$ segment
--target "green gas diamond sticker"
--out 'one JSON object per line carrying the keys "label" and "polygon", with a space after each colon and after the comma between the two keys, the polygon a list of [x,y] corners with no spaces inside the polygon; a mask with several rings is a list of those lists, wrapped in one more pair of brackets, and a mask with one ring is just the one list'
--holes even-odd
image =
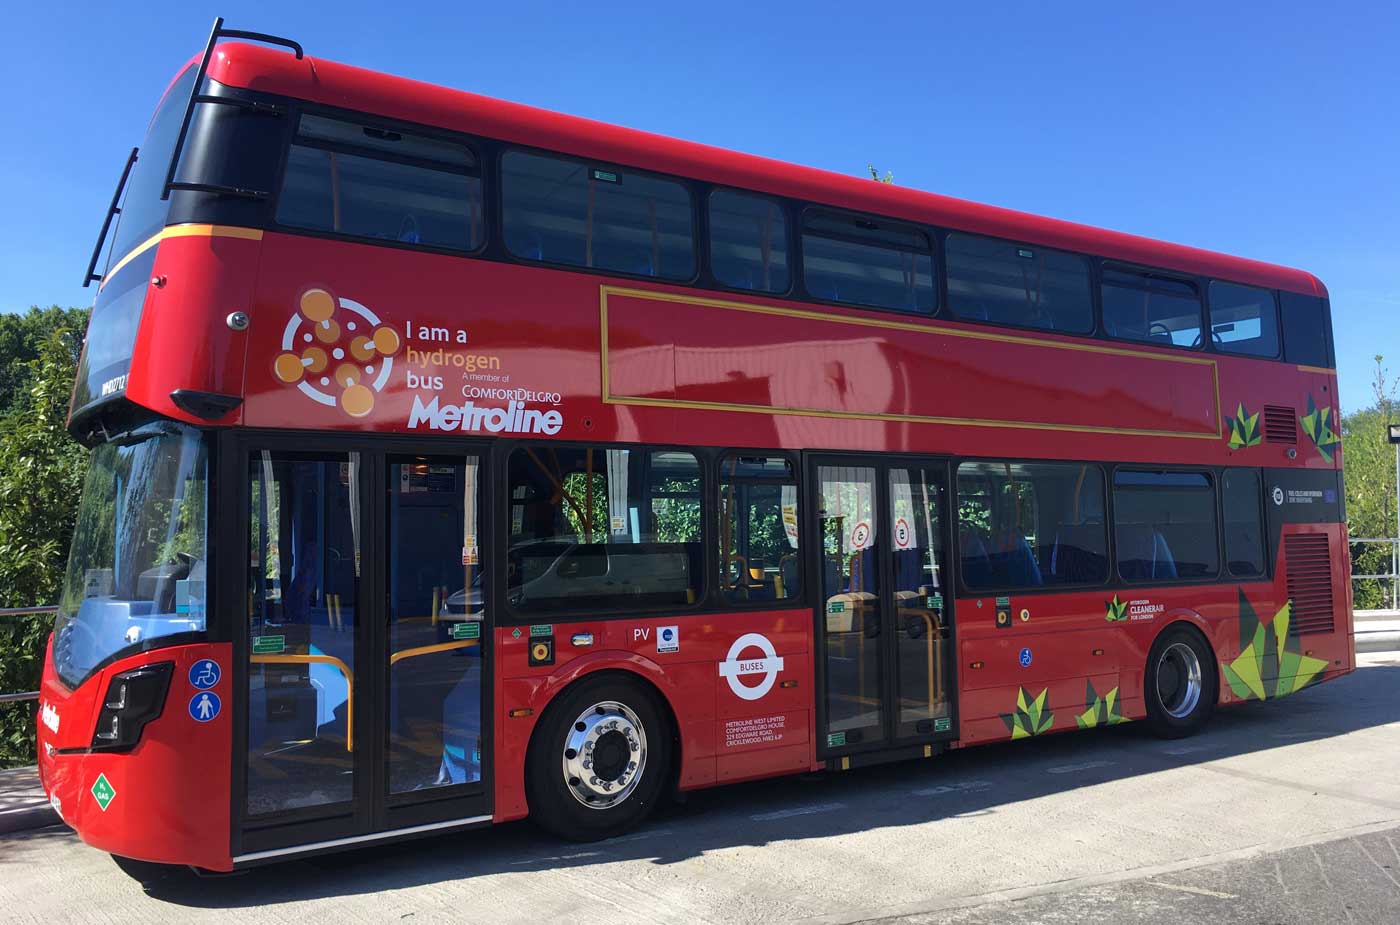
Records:
{"label": "green gas diamond sticker", "polygon": [[116,795],[115,790],[102,772],[93,784],[91,791],[101,810],[105,811]]}

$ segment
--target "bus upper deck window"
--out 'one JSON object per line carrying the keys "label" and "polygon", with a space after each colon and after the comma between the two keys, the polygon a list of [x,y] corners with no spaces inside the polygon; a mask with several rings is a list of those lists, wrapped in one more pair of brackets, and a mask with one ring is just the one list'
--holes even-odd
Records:
{"label": "bus upper deck window", "polygon": [[471,149],[460,142],[306,114],[299,120],[297,137],[289,152],[277,209],[278,224],[317,231],[463,251],[476,251],[485,240],[482,183],[478,159]]}

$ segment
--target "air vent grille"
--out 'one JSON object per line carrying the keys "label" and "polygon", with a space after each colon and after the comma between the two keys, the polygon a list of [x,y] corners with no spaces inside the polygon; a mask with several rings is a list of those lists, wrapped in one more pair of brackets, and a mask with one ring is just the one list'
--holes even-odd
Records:
{"label": "air vent grille", "polygon": [[1296,444],[1297,440],[1297,419],[1291,407],[1265,405],[1264,410],[1264,435],[1267,442],[1273,443]]}
{"label": "air vent grille", "polygon": [[1334,608],[1330,556],[1330,542],[1327,534],[1299,534],[1284,537],[1287,594],[1292,602],[1290,635],[1332,632],[1334,626]]}

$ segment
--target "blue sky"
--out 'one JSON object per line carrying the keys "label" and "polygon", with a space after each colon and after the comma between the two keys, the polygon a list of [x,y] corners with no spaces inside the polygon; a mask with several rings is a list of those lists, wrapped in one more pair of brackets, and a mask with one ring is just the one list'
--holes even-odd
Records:
{"label": "blue sky", "polygon": [[6,193],[0,238],[0,311],[52,303],[85,305],[92,296],[77,285],[126,152],[139,142],[152,108],[178,65],[201,47],[215,14],[232,26],[284,34],[302,41],[309,53],[450,86],[836,171],[859,173],[872,161],[900,184],[1308,269],[1323,279],[1332,293],[1344,411],[1370,404],[1371,358],[1379,352],[1400,373],[1400,9],[1392,2],[1353,3],[1342,10],[1314,3],[929,3],[527,3],[265,3],[23,3],[10,10],[0,42],[1,114],[10,139],[0,150]]}

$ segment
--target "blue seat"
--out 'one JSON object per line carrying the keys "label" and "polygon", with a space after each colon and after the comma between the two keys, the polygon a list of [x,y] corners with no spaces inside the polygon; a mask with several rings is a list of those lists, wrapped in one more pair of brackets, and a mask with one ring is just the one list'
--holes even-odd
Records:
{"label": "blue seat", "polygon": [[1171,551],[1164,536],[1151,525],[1132,524],[1117,526],[1117,538],[1119,571],[1124,580],[1137,581],[1170,580],[1178,577],[1178,571]]}
{"label": "blue seat", "polygon": [[1023,536],[1018,535],[1009,538],[1003,550],[991,556],[994,580],[998,587],[1033,587],[1043,585],[1043,577],[1027,540]]}
{"label": "blue seat", "polygon": [[962,575],[965,584],[971,588],[989,588],[994,582],[990,558],[985,544],[976,533],[965,532],[960,535],[959,543]]}

